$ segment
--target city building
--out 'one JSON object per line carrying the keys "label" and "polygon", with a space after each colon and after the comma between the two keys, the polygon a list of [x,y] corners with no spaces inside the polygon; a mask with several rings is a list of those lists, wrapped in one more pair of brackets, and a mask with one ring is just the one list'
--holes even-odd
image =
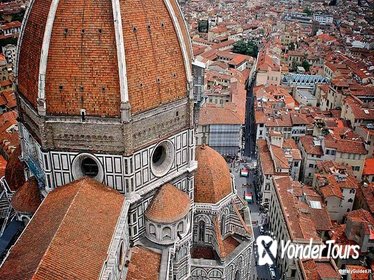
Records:
{"label": "city building", "polygon": [[6,59],[8,64],[11,64],[13,68],[15,67],[16,59],[17,48],[16,46],[11,44],[8,44],[2,47],[2,52]]}
{"label": "city building", "polygon": [[329,213],[331,220],[341,223],[348,212],[352,211],[358,186],[358,181],[353,175],[352,169],[349,166],[331,161],[322,161],[317,164],[316,171],[314,175],[313,186],[321,195]]}
{"label": "city building", "polygon": [[[271,200],[269,206],[270,228],[274,235],[279,245],[282,240],[289,240],[294,244],[308,244],[312,238],[312,244],[322,244],[321,234],[327,231],[331,228],[331,223],[326,210],[320,200],[314,196],[304,196],[304,187],[298,182],[293,180],[288,176],[274,176],[271,191]],[[276,265],[279,270],[279,276],[288,279],[302,279],[302,268],[300,263],[295,259],[291,259],[286,257],[282,258],[280,252],[280,246],[278,246],[278,252],[276,261]]]}
{"label": "city building", "polygon": [[322,25],[329,25],[333,23],[333,16],[329,14],[327,14],[317,13],[313,15],[313,20],[317,21],[318,22]]}
{"label": "city building", "polygon": [[200,108],[199,113],[198,125],[196,129],[196,140],[198,145],[207,144],[223,155],[237,156],[243,147],[243,132],[242,130],[244,122],[244,116],[240,114],[234,104],[226,104],[223,108],[212,104],[208,104]]}

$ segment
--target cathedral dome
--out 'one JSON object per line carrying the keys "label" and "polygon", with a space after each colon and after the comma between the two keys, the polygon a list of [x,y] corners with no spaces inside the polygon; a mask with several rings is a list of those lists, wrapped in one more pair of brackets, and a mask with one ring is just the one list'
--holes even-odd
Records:
{"label": "cathedral dome", "polygon": [[33,0],[26,14],[26,20],[21,33],[17,77],[18,93],[41,114],[53,116],[75,116],[84,114],[88,116],[119,118],[123,108],[130,109],[132,114],[137,114],[180,99],[186,98],[191,80],[191,49],[188,33],[179,7],[175,0],[133,0],[71,1]]}
{"label": "cathedral dome", "polygon": [[153,198],[145,213],[145,223],[146,231],[145,236],[150,240],[158,244],[171,244],[186,234],[190,227],[190,220],[189,214],[191,207],[191,203],[188,194],[180,190],[168,182],[160,188]]}
{"label": "cathedral dome", "polygon": [[196,152],[196,158],[198,162],[198,166],[195,178],[194,201],[198,203],[216,203],[231,193],[232,193],[232,182],[229,169],[225,160],[218,152],[208,146],[205,145],[197,147]]}
{"label": "cathedral dome", "polygon": [[161,187],[154,197],[151,203],[148,207],[145,213],[146,218],[154,222],[159,223],[171,223],[176,222],[180,220],[186,216],[189,211],[191,206],[190,201],[188,194],[180,190],[171,184],[166,184]]}
{"label": "cathedral dome", "polygon": [[40,193],[37,181],[35,178],[36,177],[32,177],[24,183],[17,191],[12,198],[11,204],[16,211],[26,213],[34,213],[40,205],[41,201],[40,197]]}

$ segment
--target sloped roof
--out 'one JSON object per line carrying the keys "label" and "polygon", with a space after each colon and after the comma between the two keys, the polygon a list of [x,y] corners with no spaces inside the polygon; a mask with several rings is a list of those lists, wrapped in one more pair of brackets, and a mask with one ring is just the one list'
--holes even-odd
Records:
{"label": "sloped roof", "polygon": [[135,246],[131,251],[131,260],[129,265],[126,280],[151,280],[158,279],[161,261],[161,254],[152,251],[146,248],[139,246]]}
{"label": "sloped roof", "polygon": [[21,154],[21,148],[19,145],[13,152],[10,156],[10,157],[8,161],[5,172],[5,178],[9,186],[12,191],[15,191],[22,186],[25,182],[24,169],[24,165],[20,160],[19,158]]}
{"label": "sloped roof", "polygon": [[239,125],[243,124],[243,120],[241,120],[239,113],[232,107],[236,107],[234,106],[230,106],[220,107],[212,105],[207,105],[209,106],[205,106],[200,109],[199,118],[199,125],[225,125],[223,124],[232,125]]}
{"label": "sloped roof", "polygon": [[124,196],[112,189],[90,178],[83,178],[51,191],[46,197],[21,236],[10,251],[8,256],[0,269],[0,279],[14,280],[25,279],[97,279],[101,272],[102,266],[107,257],[108,250],[124,200]]}
{"label": "sloped roof", "polygon": [[13,196],[11,202],[13,208],[19,212],[32,213],[36,211],[39,206],[41,202],[40,192],[39,188],[38,183],[35,177],[32,177],[24,183],[16,192]]}

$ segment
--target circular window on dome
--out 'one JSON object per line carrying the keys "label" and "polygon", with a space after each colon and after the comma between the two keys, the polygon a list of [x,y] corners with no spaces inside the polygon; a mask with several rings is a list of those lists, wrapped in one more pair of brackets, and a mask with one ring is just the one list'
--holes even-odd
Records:
{"label": "circular window on dome", "polygon": [[83,159],[81,164],[81,168],[83,175],[91,177],[95,177],[97,176],[99,172],[99,168],[97,163],[96,162],[96,161],[91,158],[88,157]]}
{"label": "circular window on dome", "polygon": [[155,147],[151,157],[151,166],[152,172],[155,176],[160,177],[165,175],[170,169],[173,163],[174,159],[174,147],[172,143],[168,141],[164,141]]}
{"label": "circular window on dome", "polygon": [[103,173],[103,168],[99,160],[94,156],[93,155],[84,153],[85,154],[80,154],[74,158],[72,166],[72,171],[74,179],[78,179],[82,177],[87,176],[96,179],[96,180],[101,182],[103,179],[104,171]]}

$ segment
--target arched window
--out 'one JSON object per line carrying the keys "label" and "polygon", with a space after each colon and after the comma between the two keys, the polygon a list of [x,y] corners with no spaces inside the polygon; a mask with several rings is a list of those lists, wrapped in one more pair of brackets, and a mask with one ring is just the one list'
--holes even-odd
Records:
{"label": "arched window", "polygon": [[235,278],[233,279],[237,280],[240,280],[240,272],[238,269],[235,274]]}
{"label": "arched window", "polygon": [[221,235],[224,236],[224,235],[226,231],[225,231],[226,215],[224,214],[222,214],[221,219]]}
{"label": "arched window", "polygon": [[124,246],[123,241],[121,241],[120,248],[119,247],[118,262],[118,266],[119,270],[122,270],[124,263]]}
{"label": "arched window", "polygon": [[177,228],[177,232],[179,233],[183,233],[184,229],[184,225],[182,220],[178,225]]}
{"label": "arched window", "polygon": [[151,224],[149,224],[149,231],[150,235],[156,236],[156,229],[155,225]]}
{"label": "arched window", "polygon": [[171,228],[169,227],[164,227],[162,231],[163,240],[170,240],[171,238]]}
{"label": "arched window", "polygon": [[205,240],[205,223],[202,219],[201,221],[199,221],[198,240],[202,242],[206,241]]}

